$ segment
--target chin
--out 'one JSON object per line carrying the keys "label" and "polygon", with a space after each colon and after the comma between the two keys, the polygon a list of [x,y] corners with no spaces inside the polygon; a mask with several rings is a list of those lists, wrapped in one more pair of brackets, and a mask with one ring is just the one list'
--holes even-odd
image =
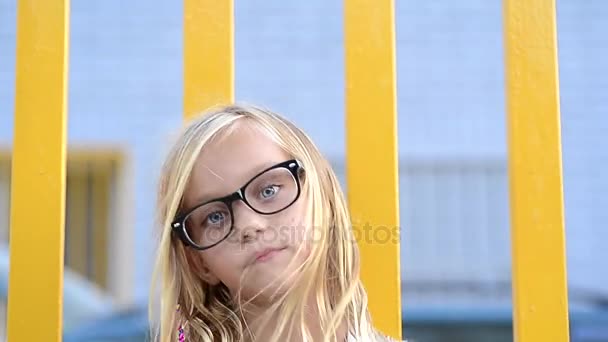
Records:
{"label": "chin", "polygon": [[268,302],[288,292],[293,286],[296,275],[290,275],[289,272],[282,272],[283,270],[279,270],[275,268],[270,272],[257,271],[255,275],[255,279],[251,279],[253,284],[252,288],[246,291],[251,294],[251,298],[256,297],[256,303],[259,299],[264,302]]}

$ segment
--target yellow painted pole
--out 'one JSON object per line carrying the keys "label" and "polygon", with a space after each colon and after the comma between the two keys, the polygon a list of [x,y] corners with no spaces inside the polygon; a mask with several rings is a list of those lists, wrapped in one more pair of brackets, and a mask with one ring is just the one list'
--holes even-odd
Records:
{"label": "yellow painted pole", "polygon": [[233,0],[184,0],[184,118],[189,118],[214,105],[234,101],[234,11]]}
{"label": "yellow painted pole", "polygon": [[19,0],[17,10],[16,100],[12,172],[10,248],[10,270],[8,308],[8,341],[60,341],[62,326],[62,290],[63,286],[66,154],[66,113],[69,17],[69,0],[51,0],[45,1]]}
{"label": "yellow painted pole", "polygon": [[551,341],[564,342],[569,340],[568,321],[568,305],[563,208],[558,69],[556,43],[555,0],[505,0],[505,28],[510,192],[512,236],[513,287],[515,340],[521,342]]}
{"label": "yellow painted pole", "polygon": [[362,279],[369,295],[369,306],[375,325],[382,331],[396,338],[401,338],[401,323],[399,225],[397,132],[394,4],[392,0],[345,0],[345,60],[346,82],[347,193],[355,231],[362,255]]}

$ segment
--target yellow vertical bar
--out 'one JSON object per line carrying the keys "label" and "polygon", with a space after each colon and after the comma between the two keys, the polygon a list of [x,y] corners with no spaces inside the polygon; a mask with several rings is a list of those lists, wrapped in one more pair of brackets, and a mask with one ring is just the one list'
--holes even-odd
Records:
{"label": "yellow vertical bar", "polygon": [[12,170],[10,251],[10,270],[8,308],[8,341],[61,341],[64,242],[66,153],[67,89],[69,15],[69,0],[51,0],[45,1],[19,0],[17,10],[17,42],[15,119]]}
{"label": "yellow vertical bar", "polygon": [[362,256],[362,279],[369,295],[369,306],[376,326],[382,331],[396,338],[401,338],[400,261],[399,239],[398,166],[397,138],[394,4],[393,0],[345,0],[345,6],[346,131],[347,143],[347,166],[348,200]]}
{"label": "yellow vertical bar", "polygon": [[216,104],[232,102],[234,97],[234,37],[233,0],[184,0],[184,115],[186,119]]}
{"label": "yellow vertical bar", "polygon": [[555,0],[505,0],[505,29],[509,162],[512,240],[513,288],[515,339],[520,342],[550,341],[561,342],[569,340],[568,323],[568,307],[562,187],[558,70],[556,39]]}

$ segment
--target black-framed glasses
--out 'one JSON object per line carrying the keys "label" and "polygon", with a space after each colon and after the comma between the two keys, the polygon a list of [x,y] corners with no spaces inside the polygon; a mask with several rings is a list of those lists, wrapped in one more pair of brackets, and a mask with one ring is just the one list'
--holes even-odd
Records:
{"label": "black-framed glasses", "polygon": [[297,160],[293,159],[279,163],[260,172],[239,189],[230,195],[205,202],[197,205],[176,217],[172,223],[172,228],[179,236],[185,244],[199,250],[204,250],[213,247],[228,238],[234,229],[234,223],[233,202],[238,200],[242,201],[257,214],[272,215],[284,210],[293,204],[299,198],[301,190],[300,173],[303,169]]}

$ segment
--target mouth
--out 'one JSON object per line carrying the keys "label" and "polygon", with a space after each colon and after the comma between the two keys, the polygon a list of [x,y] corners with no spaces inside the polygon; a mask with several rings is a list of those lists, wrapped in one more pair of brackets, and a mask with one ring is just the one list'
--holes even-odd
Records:
{"label": "mouth", "polygon": [[259,262],[265,262],[272,259],[273,258],[287,248],[285,247],[281,247],[283,248],[267,248],[262,250],[254,255],[254,262],[258,263]]}

